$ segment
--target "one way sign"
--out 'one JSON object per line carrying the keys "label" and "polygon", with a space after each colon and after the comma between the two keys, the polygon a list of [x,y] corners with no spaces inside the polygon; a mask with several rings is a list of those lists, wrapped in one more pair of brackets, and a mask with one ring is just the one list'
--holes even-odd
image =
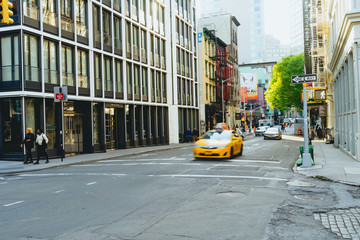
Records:
{"label": "one way sign", "polygon": [[309,74],[305,75],[298,75],[292,76],[292,84],[296,84],[312,82],[316,82],[317,80],[317,75],[315,74]]}

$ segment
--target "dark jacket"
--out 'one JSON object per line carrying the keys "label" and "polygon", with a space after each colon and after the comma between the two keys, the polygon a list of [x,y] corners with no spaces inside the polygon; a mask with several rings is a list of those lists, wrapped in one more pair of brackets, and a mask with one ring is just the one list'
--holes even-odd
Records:
{"label": "dark jacket", "polygon": [[[24,139],[22,143],[24,144],[26,149],[32,149],[34,146],[35,137],[34,134],[30,133],[31,134],[26,134]],[[28,141],[29,140],[31,141]]]}

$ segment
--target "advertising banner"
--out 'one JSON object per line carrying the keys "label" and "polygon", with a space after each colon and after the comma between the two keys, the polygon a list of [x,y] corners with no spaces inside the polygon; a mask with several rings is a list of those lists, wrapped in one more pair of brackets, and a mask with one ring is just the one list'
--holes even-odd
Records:
{"label": "advertising banner", "polygon": [[247,100],[257,100],[257,74],[255,73],[240,73],[241,88],[242,87],[246,87],[247,89]]}
{"label": "advertising banner", "polygon": [[248,102],[247,88],[245,87],[241,87],[241,102],[246,103]]}

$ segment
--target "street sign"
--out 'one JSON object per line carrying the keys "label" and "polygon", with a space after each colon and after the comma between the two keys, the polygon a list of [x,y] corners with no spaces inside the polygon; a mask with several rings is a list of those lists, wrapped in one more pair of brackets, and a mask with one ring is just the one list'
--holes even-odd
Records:
{"label": "street sign", "polygon": [[241,113],[235,113],[235,120],[241,120]]}
{"label": "street sign", "polygon": [[326,90],[324,89],[320,90],[315,90],[315,100],[326,100]]}
{"label": "street sign", "polygon": [[315,74],[308,74],[306,75],[296,75],[291,77],[292,79],[292,84],[296,84],[312,82],[316,82],[317,80],[317,75]]}
{"label": "street sign", "polygon": [[62,86],[60,87],[56,86],[58,87],[54,87],[54,102],[67,101],[68,99],[67,95],[68,89],[67,91],[67,86]]}

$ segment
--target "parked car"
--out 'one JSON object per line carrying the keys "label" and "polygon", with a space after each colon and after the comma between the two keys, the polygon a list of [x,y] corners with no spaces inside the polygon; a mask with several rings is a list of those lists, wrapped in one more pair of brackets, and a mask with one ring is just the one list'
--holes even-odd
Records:
{"label": "parked car", "polygon": [[262,136],[264,133],[269,127],[267,126],[261,126],[257,128],[256,128],[255,132],[255,136]]}
{"label": "parked car", "polygon": [[280,129],[278,128],[268,128],[264,133],[264,140],[269,139],[278,139],[278,140],[282,139],[282,134]]}
{"label": "parked car", "polygon": [[203,135],[195,144],[193,150],[193,154],[195,158],[231,158],[237,155],[242,155],[243,149],[243,142],[242,137],[239,136],[236,131],[232,130],[210,130]]}

